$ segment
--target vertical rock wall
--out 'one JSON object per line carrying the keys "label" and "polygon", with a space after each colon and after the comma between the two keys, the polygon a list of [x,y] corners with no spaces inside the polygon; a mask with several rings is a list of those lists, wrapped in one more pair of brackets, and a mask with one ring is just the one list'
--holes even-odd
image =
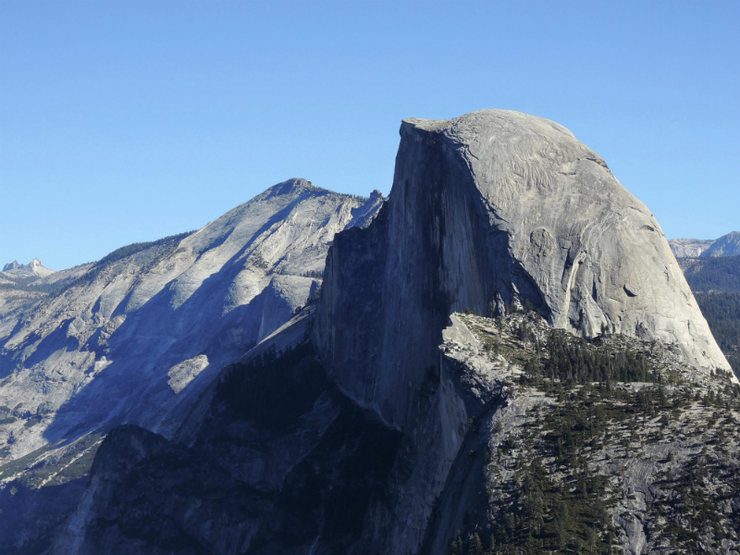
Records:
{"label": "vertical rock wall", "polygon": [[436,363],[435,346],[441,342],[441,332],[451,311],[469,308],[485,314],[513,301],[530,302],[555,326],[591,337],[608,330],[677,345],[689,363],[702,371],[729,368],[697,306],[657,222],[644,205],[619,184],[601,158],[575,139],[567,129],[547,120],[511,111],[485,110],[447,121],[407,119],[402,126],[392,192],[380,215],[368,229],[339,233],[329,253],[314,339],[342,389],[360,404],[373,408],[390,424],[403,427],[416,390]]}

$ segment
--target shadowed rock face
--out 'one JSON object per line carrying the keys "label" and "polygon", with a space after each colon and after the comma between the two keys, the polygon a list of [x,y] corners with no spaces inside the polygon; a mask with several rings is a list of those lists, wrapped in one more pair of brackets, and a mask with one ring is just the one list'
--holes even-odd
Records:
{"label": "shadowed rock face", "polygon": [[[239,364],[225,368],[194,405],[171,440],[131,426],[114,429],[100,448],[82,501],[52,544],[54,552],[170,551],[277,553],[442,553],[472,535],[503,552],[600,551],[616,544],[631,552],[669,548],[696,552],[700,543],[680,539],[682,522],[695,529],[693,497],[686,507],[676,507],[680,481],[668,482],[663,471],[698,484],[692,469],[709,466],[700,445],[716,445],[725,434],[700,498],[705,521],[714,523],[708,545],[728,552],[736,547],[738,533],[733,524],[736,430],[734,420],[710,432],[715,406],[731,406],[729,377],[693,370],[696,364],[723,366],[724,359],[701,353],[701,341],[714,345],[669,251],[656,223],[642,205],[620,187],[601,160],[558,125],[518,113],[492,111],[472,114],[449,122],[405,121],[392,194],[370,227],[338,233],[328,256],[321,297],[248,352]],[[587,341],[551,328],[552,324],[586,336],[600,333],[602,325],[630,334],[682,343],[683,353],[655,342],[614,335]],[[507,304],[530,301],[545,318],[519,310],[497,319],[451,313],[466,308],[481,312],[505,312]],[[665,500],[665,512],[651,511],[640,491]],[[551,514],[523,511],[531,492]],[[505,516],[516,514],[552,526],[545,531]],[[686,324],[703,332],[698,339],[680,334]],[[661,526],[658,517],[680,525]],[[572,488],[577,473],[583,487]]]}
{"label": "shadowed rock face", "polygon": [[[37,289],[0,291],[0,308],[8,295],[25,296],[0,318],[0,378],[0,406],[12,408],[22,417],[38,416],[39,422],[26,423],[21,419],[0,424],[0,439],[12,433],[16,441],[0,454],[0,461],[11,460],[61,438],[69,439],[110,422],[132,421],[168,435],[181,419],[169,410],[196,396],[217,371],[287,321],[319,284],[328,245],[336,232],[350,226],[367,224],[383,200],[380,194],[366,200],[323,190],[302,179],[290,179],[271,188],[193,233],[164,239],[148,245],[124,247],[95,264],[83,266],[72,282],[55,290]],[[58,272],[37,282],[47,285]]]}
{"label": "shadowed rock face", "polygon": [[373,407],[389,424],[404,425],[415,390],[434,360],[441,330],[450,312],[467,308],[483,313],[500,310],[509,302],[531,302],[553,325],[591,338],[605,330],[679,345],[688,363],[708,373],[713,368],[730,369],[705,322],[656,220],[645,206],[620,185],[601,158],[577,140],[567,129],[551,121],[511,111],[485,110],[447,121],[410,119],[403,122],[392,192],[380,216],[369,228],[338,235],[328,256],[315,339],[341,387],[361,404]]}
{"label": "shadowed rock face", "polygon": [[366,199],[324,191],[301,179],[292,179],[276,185],[195,232],[121,248],[98,262],[48,274],[21,275],[19,268],[0,273],[0,512],[15,516],[0,523],[0,545],[24,552],[43,552],[43,543],[79,498],[89,466],[104,433],[119,422],[136,423],[169,437],[223,366],[283,325],[318,287],[329,243],[338,230],[365,225],[373,218],[384,198],[378,191]]}

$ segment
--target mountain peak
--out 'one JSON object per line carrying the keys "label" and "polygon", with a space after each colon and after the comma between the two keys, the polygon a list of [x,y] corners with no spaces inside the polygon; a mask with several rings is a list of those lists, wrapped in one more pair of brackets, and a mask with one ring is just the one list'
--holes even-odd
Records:
{"label": "mountain peak", "polygon": [[705,251],[701,253],[701,257],[728,256],[736,255],[740,254],[740,231],[733,231],[715,240]]}
{"label": "mountain peak", "polygon": [[35,258],[27,264],[19,264],[17,260],[11,262],[4,265],[2,271],[12,274],[18,277],[44,277],[50,275],[53,271],[43,266],[42,262],[37,258]]}
{"label": "mountain peak", "polygon": [[20,267],[21,266],[17,260],[13,260],[13,261],[4,265],[2,271],[9,271],[14,270]]}
{"label": "mountain peak", "polygon": [[408,118],[402,121],[401,134],[410,130],[434,133],[438,132],[460,143],[467,143],[488,140],[492,134],[502,139],[522,136],[537,137],[566,136],[571,139],[575,139],[573,135],[566,127],[548,119],[517,111],[497,109],[486,109],[468,113],[449,120],[435,120],[419,118]]}
{"label": "mountain peak", "polygon": [[285,195],[297,193],[306,190],[316,190],[317,188],[312,182],[303,178],[290,178],[271,187],[267,190],[269,196],[278,195]]}
{"label": "mountain peak", "polygon": [[729,256],[740,255],[740,231],[733,231],[713,240],[706,240],[687,238],[679,238],[669,240],[670,247],[677,258],[690,257],[701,257],[705,258],[710,257]]}
{"label": "mountain peak", "polygon": [[413,395],[435,363],[434,348],[451,312],[468,309],[479,314],[503,314],[510,307],[529,303],[553,326],[590,339],[609,331],[679,346],[688,363],[706,375],[714,368],[730,369],[711,333],[657,222],[646,207],[618,182],[602,159],[563,126],[543,118],[505,110],[483,110],[445,121],[412,119],[403,121],[393,184],[384,213],[364,230],[337,234],[327,259],[314,338],[343,390],[362,405],[373,409],[389,424],[402,426],[414,404]]}

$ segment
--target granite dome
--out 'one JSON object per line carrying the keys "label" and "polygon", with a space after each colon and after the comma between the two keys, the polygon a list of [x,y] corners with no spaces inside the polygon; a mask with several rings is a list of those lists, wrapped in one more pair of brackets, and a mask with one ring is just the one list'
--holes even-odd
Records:
{"label": "granite dome", "polygon": [[530,302],[552,325],[589,338],[606,331],[657,340],[679,349],[688,363],[706,374],[717,368],[729,371],[729,365],[714,340],[657,221],[644,204],[627,191],[612,174],[605,162],[563,126],[545,119],[513,111],[483,110],[449,120],[406,119],[402,124],[393,187],[380,217],[366,230],[356,230],[338,235],[328,257],[316,336],[330,366],[336,368],[340,383],[362,403],[373,407],[391,423],[403,422],[414,391],[432,360],[416,353],[433,353],[432,346],[440,344],[440,332],[451,312],[470,309],[483,314],[502,312],[507,304]]}

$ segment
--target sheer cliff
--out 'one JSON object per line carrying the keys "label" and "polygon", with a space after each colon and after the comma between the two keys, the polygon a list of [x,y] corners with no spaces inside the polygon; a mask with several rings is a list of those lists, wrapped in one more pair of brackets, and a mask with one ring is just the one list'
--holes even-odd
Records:
{"label": "sheer cliff", "polygon": [[606,330],[678,345],[689,364],[708,374],[713,368],[730,369],[706,323],[652,213],[618,182],[601,158],[573,137],[567,129],[551,121],[517,112],[485,110],[448,121],[406,120],[402,125],[393,188],[379,219],[369,229],[339,236],[329,254],[315,334],[316,342],[342,389],[363,405],[373,407],[389,424],[403,425],[415,391],[434,359],[434,346],[440,344],[440,331],[450,312],[467,308],[480,313],[500,314],[506,304],[530,302],[554,327],[566,329],[590,338]]}
{"label": "sheer cliff", "polygon": [[58,551],[92,553],[113,549],[155,552],[352,553],[611,551],[638,553],[659,549],[732,551],[738,547],[738,404],[740,388],[718,348],[654,217],[618,183],[602,160],[559,124],[517,112],[486,110],[448,121],[407,120],[403,123],[392,192],[370,225],[337,233],[328,253],[319,297],[218,375],[169,438],[135,426],[116,428],[103,442],[80,504],[53,541]]}

